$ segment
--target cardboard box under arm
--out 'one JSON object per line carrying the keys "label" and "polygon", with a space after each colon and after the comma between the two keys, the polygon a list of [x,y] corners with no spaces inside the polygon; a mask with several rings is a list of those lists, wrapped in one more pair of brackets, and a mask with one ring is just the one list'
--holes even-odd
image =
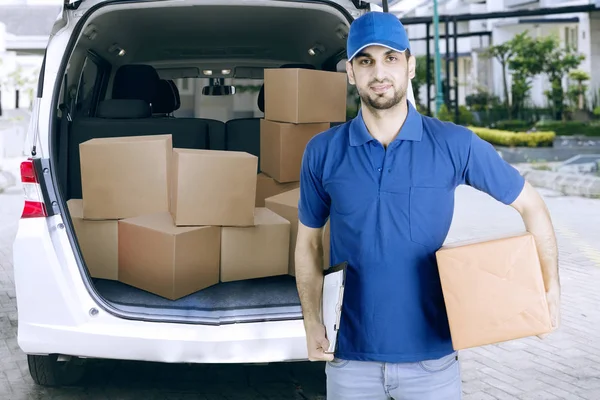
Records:
{"label": "cardboard box under arm", "polygon": [[458,350],[507,341],[547,333],[552,330],[541,267],[534,238],[530,233],[524,233],[483,240],[462,241],[443,246],[436,254],[445,303],[447,311],[454,349]]}

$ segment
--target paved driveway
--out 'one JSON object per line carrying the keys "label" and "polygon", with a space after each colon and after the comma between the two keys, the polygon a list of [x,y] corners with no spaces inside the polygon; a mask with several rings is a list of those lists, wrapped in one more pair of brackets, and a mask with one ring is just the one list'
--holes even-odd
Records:
{"label": "paved driveway", "polygon": [[[553,216],[560,247],[560,264],[563,287],[563,325],[561,330],[544,341],[532,338],[462,352],[465,400],[518,399],[600,399],[600,286],[600,201],[587,199],[558,196],[551,192],[543,191]],[[0,398],[9,400],[26,399],[311,399],[325,398],[323,365],[310,363],[258,366],[193,366],[111,361],[92,361],[88,377],[80,387],[56,389],[37,388],[29,377],[25,357],[16,344],[17,319],[13,281],[11,247],[22,200],[20,188],[15,187],[0,196]],[[522,222],[516,212],[495,202],[486,195],[467,187],[458,189],[456,213],[450,238],[466,238],[484,234],[510,232],[522,229]]]}

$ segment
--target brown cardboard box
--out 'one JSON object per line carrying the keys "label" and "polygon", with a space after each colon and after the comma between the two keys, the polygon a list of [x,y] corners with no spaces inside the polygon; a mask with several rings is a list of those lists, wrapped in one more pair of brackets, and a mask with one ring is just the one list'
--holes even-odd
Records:
{"label": "brown cardboard box", "polygon": [[300,172],[303,154],[306,146],[310,139],[316,135],[330,128],[330,123],[304,124],[298,124],[280,123],[262,119],[260,122],[260,170],[281,183],[295,182],[300,180]]}
{"label": "brown cardboard box", "polygon": [[180,298],[218,283],[219,279],[220,245],[221,228],[212,226],[194,227],[176,227],[173,223],[171,215],[167,212],[121,220],[118,222],[119,236],[119,281],[172,300]]}
{"label": "brown cardboard box", "polygon": [[252,226],[254,222],[254,216],[258,161],[257,157],[246,152],[209,150],[173,149],[173,192],[171,202],[171,211],[176,226],[198,226],[203,225],[226,226]]}
{"label": "brown cardboard box", "polygon": [[80,144],[80,159],[84,218],[98,220],[127,218],[169,210],[170,169],[172,153],[172,142],[171,135],[153,135],[151,136],[123,137],[92,139]]}
{"label": "brown cardboard box", "polygon": [[458,350],[532,336],[549,332],[551,326],[542,273],[534,238],[530,233],[491,239],[454,243],[442,247],[436,254],[449,321],[454,349]]}
{"label": "brown cardboard box", "polygon": [[91,277],[112,280],[118,280],[118,220],[104,220],[96,221],[83,219],[83,203],[81,199],[72,199],[67,202],[68,208],[75,231],[85,263]]}
{"label": "brown cardboard box", "polygon": [[256,208],[254,227],[223,227],[221,235],[221,281],[225,282],[239,280],[250,279],[287,274],[289,262],[290,222],[267,208]]}
{"label": "brown cardboard box", "polygon": [[265,199],[276,195],[299,187],[299,182],[280,183],[271,177],[263,173],[257,174],[257,183],[256,198],[255,207],[265,207]]}
{"label": "brown cardboard box", "polygon": [[345,73],[302,69],[265,69],[264,74],[265,96],[265,119],[273,121],[296,123],[342,122],[346,121],[347,78]]}
{"label": "brown cardboard box", "polygon": [[[298,231],[298,214],[299,188],[265,199],[265,206],[290,222],[289,270],[288,271],[289,274],[295,276],[295,249]],[[324,227],[323,238],[324,257],[323,264],[324,269],[329,268],[329,220]]]}

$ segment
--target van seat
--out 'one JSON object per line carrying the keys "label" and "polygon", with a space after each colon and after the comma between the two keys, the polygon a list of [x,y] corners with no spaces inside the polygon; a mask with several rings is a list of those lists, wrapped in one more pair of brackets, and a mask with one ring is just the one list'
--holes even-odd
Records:
{"label": "van seat", "polygon": [[258,172],[260,172],[260,118],[241,118],[228,121],[225,126],[226,149],[230,151],[243,151],[254,155],[258,157]]}
{"label": "van seat", "polygon": [[174,147],[196,149],[208,149],[210,135],[224,136],[225,126],[224,122],[198,119],[156,118],[152,117],[150,105],[143,100],[111,99],[100,103],[96,117],[75,118],[72,123],[71,129],[68,139],[68,198],[82,198],[79,148],[79,144],[91,139],[97,138],[171,134]]}
{"label": "van seat", "polygon": [[173,123],[177,126],[183,122],[180,121],[187,121],[186,123],[196,124],[196,121],[200,121],[208,126],[208,138],[207,149],[216,150],[226,150],[225,141],[225,124],[221,121],[211,119],[191,118],[173,118],[172,113],[180,108],[181,103],[179,90],[173,80],[161,80],[157,82],[156,87],[155,96],[152,102],[152,109],[153,117],[158,118],[170,118]]}
{"label": "van seat", "polygon": [[170,114],[179,109],[181,105],[180,96],[179,92],[175,84],[172,80],[160,80],[158,83],[155,98],[152,103],[152,111],[154,116],[161,117],[165,117],[170,116]]}
{"label": "van seat", "polygon": [[167,114],[177,109],[180,105],[179,93],[173,82],[161,80],[157,72],[152,66],[141,64],[123,65],[116,71],[112,91],[112,99],[100,103],[95,117],[74,117],[68,137],[67,162],[67,198],[81,198],[81,184],[79,144],[94,138],[134,136],[161,134],[172,134],[173,147],[180,148],[225,150],[225,123],[217,120],[192,118],[173,118],[162,116],[153,116],[153,111]]}
{"label": "van seat", "polygon": [[216,150],[225,150],[225,124],[221,121],[203,118],[176,118],[172,116],[172,113],[180,108],[181,105],[180,94],[178,89],[173,80],[160,80],[157,85],[155,98],[152,103],[152,107],[153,117],[158,118],[171,118],[171,121],[177,126],[183,121],[194,124],[198,121],[201,121],[208,126],[208,138],[207,149]]}
{"label": "van seat", "polygon": [[143,100],[148,103],[152,103],[156,97],[159,82],[160,78],[156,70],[152,66],[143,64],[130,64],[120,66],[117,70],[113,81],[112,94],[112,99],[135,100]]}

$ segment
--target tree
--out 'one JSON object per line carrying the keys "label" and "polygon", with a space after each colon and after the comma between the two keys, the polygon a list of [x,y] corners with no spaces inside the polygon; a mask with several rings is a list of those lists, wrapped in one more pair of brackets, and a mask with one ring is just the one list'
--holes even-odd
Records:
{"label": "tree", "polygon": [[[420,97],[420,88],[427,83],[427,56],[417,56],[416,59],[416,66],[415,75],[412,80],[413,90],[414,90],[415,102],[420,105],[422,105],[422,100]],[[433,63],[430,63],[429,68],[430,75],[431,79],[434,79]],[[430,90],[429,86],[426,90]]]}
{"label": "tree", "polygon": [[555,35],[539,39],[539,45],[546,53],[544,58],[542,58],[542,70],[548,77],[551,83],[550,98],[550,102],[555,114],[555,119],[562,120],[564,111],[565,96],[562,81],[563,77],[568,75],[570,71],[578,67],[585,58],[585,56],[576,52],[572,47],[561,47],[559,40]]}
{"label": "tree", "polygon": [[507,71],[508,63],[514,54],[513,47],[511,41],[497,45],[492,46],[485,51],[482,56],[489,58],[493,58],[497,60],[501,65],[502,69],[503,85],[504,93],[504,101],[508,114],[508,119],[512,119],[511,114],[511,108],[509,96],[507,77]]}
{"label": "tree", "polygon": [[530,37],[528,31],[525,31],[520,34],[516,35],[509,43],[513,51],[513,55],[508,64],[512,74],[513,82],[512,86],[513,106],[513,110],[516,114],[523,109],[525,105],[525,101],[530,90],[532,78],[543,72],[543,64],[539,61],[545,58],[548,51],[537,39]]}
{"label": "tree", "polygon": [[570,78],[577,82],[577,86],[570,91],[577,100],[578,109],[583,110],[585,106],[585,100],[584,96],[587,89],[583,82],[589,81],[591,78],[587,72],[579,70],[575,70],[570,72]]}

